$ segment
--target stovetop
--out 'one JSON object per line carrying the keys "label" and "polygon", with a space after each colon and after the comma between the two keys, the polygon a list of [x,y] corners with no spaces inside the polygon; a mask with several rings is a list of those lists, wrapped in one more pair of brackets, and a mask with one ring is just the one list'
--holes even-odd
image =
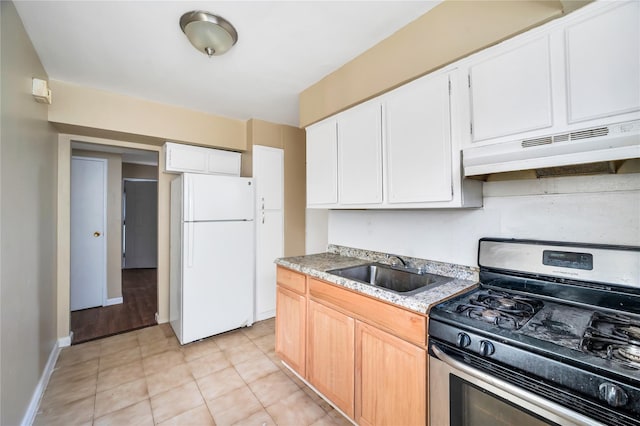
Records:
{"label": "stovetop", "polygon": [[533,295],[524,295],[499,289],[482,287],[476,290],[436,306],[430,313],[431,318],[454,324],[462,329],[473,330],[534,351],[542,351],[560,357],[566,357],[627,375],[630,371],[640,380],[640,318],[629,314],[603,312],[592,306],[577,306],[559,301],[538,298]]}

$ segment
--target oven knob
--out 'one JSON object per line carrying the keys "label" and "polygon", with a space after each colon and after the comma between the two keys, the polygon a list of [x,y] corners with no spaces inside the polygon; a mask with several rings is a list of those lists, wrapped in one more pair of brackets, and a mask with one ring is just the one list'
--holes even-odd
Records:
{"label": "oven knob", "polygon": [[463,348],[468,346],[470,345],[471,341],[470,337],[466,333],[460,332],[457,336],[457,345],[459,348]]}
{"label": "oven knob", "polygon": [[480,342],[479,353],[482,356],[489,356],[493,354],[495,350],[494,345],[490,342],[484,340]]}
{"label": "oven knob", "polygon": [[628,401],[627,395],[623,389],[617,385],[610,383],[606,382],[599,385],[600,398],[606,401],[610,406],[614,407],[618,407],[626,405]]}

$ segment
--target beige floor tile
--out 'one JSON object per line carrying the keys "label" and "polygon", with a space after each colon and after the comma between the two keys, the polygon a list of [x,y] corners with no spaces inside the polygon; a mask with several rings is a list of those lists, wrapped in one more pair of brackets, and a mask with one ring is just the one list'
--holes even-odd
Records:
{"label": "beige floor tile", "polygon": [[149,395],[153,396],[190,382],[194,382],[195,380],[192,375],[190,370],[186,364],[179,364],[174,366],[166,366],[164,370],[146,377],[148,387]]}
{"label": "beige floor tile", "polygon": [[125,425],[146,426],[154,426],[154,418],[151,411],[151,406],[148,399],[146,399],[138,403],[103,416],[94,420],[93,426],[121,426]]}
{"label": "beige floor tile", "polygon": [[134,332],[130,332],[109,337],[99,340],[101,343],[101,357],[117,352],[119,352],[126,349],[130,349],[138,346],[138,343],[136,335]]}
{"label": "beige floor tile", "polygon": [[175,337],[175,334],[170,324],[171,323],[162,323],[164,324],[159,324],[158,326],[163,332],[165,336],[165,337],[169,338],[170,337]]}
{"label": "beige floor tile", "polygon": [[100,371],[107,370],[118,366],[127,364],[141,359],[140,350],[137,344],[135,347],[129,348],[100,357],[100,363],[99,367]]}
{"label": "beige floor tile", "polygon": [[203,396],[207,400],[211,400],[216,398],[240,387],[245,386],[245,383],[234,368],[227,368],[198,379],[197,380],[198,385]]}
{"label": "beige floor tile", "polygon": [[48,383],[50,383],[53,387],[62,381],[68,381],[75,380],[95,375],[97,376],[99,363],[99,358],[95,358],[90,360],[64,367],[59,367],[55,368]]}
{"label": "beige floor tile", "polygon": [[268,375],[279,370],[279,369],[266,355],[261,355],[261,356],[235,365],[235,368],[246,383],[252,382],[260,378]]}
{"label": "beige floor tile", "polygon": [[97,418],[109,413],[113,412],[137,403],[148,398],[146,379],[140,379],[135,381],[123,384],[108,390],[96,394],[95,410],[94,415]]}
{"label": "beige floor tile", "polygon": [[213,419],[206,405],[204,404],[158,424],[158,426],[215,426]]}
{"label": "beige floor tile", "polygon": [[264,354],[253,342],[249,341],[249,342],[241,345],[229,348],[224,349],[223,351],[225,355],[230,362],[235,365],[264,356]]}
{"label": "beige floor tile", "polygon": [[250,327],[244,328],[240,330],[248,337],[253,340],[258,338],[269,334],[273,335],[275,331],[275,323],[274,319],[270,319],[255,323]]}
{"label": "beige floor tile", "polygon": [[47,387],[40,404],[43,409],[57,406],[61,406],[76,401],[95,395],[97,382],[97,374],[91,376],[79,378],[75,380],[58,380]]}
{"label": "beige floor tile", "polygon": [[195,382],[191,382],[155,396],[151,397],[151,404],[155,421],[159,423],[174,417],[199,406],[203,404],[204,400],[198,387]]}
{"label": "beige floor tile", "polygon": [[353,425],[349,421],[343,418],[343,422],[335,418],[329,414],[327,414],[316,421],[310,426],[348,426]]}
{"label": "beige floor tile", "polygon": [[185,364],[184,358],[182,353],[178,348],[173,350],[169,350],[143,359],[143,363],[145,374],[148,376],[165,370],[169,367]]}
{"label": "beige floor tile", "polygon": [[256,345],[260,349],[265,353],[267,353],[275,351],[275,336],[272,334],[266,335],[252,340]]}
{"label": "beige floor tile", "polygon": [[214,339],[206,339],[201,341],[188,344],[181,347],[185,360],[189,361],[221,351]]}
{"label": "beige floor tile", "polygon": [[56,368],[64,367],[91,360],[99,357],[101,349],[99,343],[92,342],[64,348],[60,352],[56,365]]}
{"label": "beige floor tile", "polygon": [[249,384],[249,386],[253,392],[263,405],[263,406],[267,407],[283,399],[300,390],[301,389],[283,373],[278,371],[269,375],[259,379]]}
{"label": "beige floor tile", "polygon": [[254,413],[250,416],[239,421],[233,424],[233,426],[276,426],[273,420],[266,410],[262,408],[260,410]]}
{"label": "beige floor tile", "polygon": [[229,425],[248,417],[258,411],[263,409],[261,404],[247,386],[243,386],[214,399],[207,401],[207,404],[216,424],[219,425]]}
{"label": "beige floor tile", "polygon": [[179,349],[179,343],[176,337],[166,337],[144,344],[140,344],[141,356],[144,358],[163,353],[167,351]]}
{"label": "beige floor tile", "polygon": [[145,377],[141,359],[109,369],[101,371],[98,375],[97,392],[101,392],[131,381],[137,380]]}
{"label": "beige floor tile", "polygon": [[209,355],[189,361],[187,364],[195,378],[200,378],[221,370],[232,366],[230,362],[226,358],[222,352],[216,352]]}
{"label": "beige floor tile", "polygon": [[327,413],[314,402],[301,390],[300,390],[280,401],[266,408],[267,411],[278,425],[283,426],[306,425],[310,425],[327,414]]}
{"label": "beige floor tile", "polygon": [[215,336],[214,340],[219,347],[223,350],[228,349],[242,345],[251,342],[249,338],[240,330],[236,330]]}
{"label": "beige floor tile", "polygon": [[43,408],[41,407],[34,422],[34,426],[38,426],[42,425],[53,426],[82,425],[88,422],[90,425],[93,418],[95,395],[94,395],[63,405],[54,406],[50,408]]}
{"label": "beige floor tile", "polygon": [[151,327],[147,327],[136,331],[138,340],[140,344],[148,344],[158,340],[161,340],[166,338],[165,332],[158,326],[153,326]]}

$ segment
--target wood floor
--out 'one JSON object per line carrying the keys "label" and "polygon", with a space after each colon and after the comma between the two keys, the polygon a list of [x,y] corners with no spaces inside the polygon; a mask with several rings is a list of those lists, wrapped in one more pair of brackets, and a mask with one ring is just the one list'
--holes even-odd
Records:
{"label": "wood floor", "polygon": [[103,337],[149,326],[156,324],[155,315],[157,311],[157,269],[123,269],[122,274],[122,282],[123,304],[93,308],[71,312],[71,329],[73,333],[72,345]]}

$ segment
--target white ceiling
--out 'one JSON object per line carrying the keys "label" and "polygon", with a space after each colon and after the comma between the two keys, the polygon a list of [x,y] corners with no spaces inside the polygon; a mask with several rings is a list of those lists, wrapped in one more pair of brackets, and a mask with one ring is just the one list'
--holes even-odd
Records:
{"label": "white ceiling", "polygon": [[[300,92],[437,5],[441,1],[114,1],[55,1],[15,1],[18,12],[50,79],[58,80],[238,119],[257,118],[278,123],[298,125],[298,96]],[[224,56],[210,58],[194,49],[182,32],[178,22],[181,15],[189,10],[205,10],[219,15],[230,21],[239,33],[239,42]]]}

